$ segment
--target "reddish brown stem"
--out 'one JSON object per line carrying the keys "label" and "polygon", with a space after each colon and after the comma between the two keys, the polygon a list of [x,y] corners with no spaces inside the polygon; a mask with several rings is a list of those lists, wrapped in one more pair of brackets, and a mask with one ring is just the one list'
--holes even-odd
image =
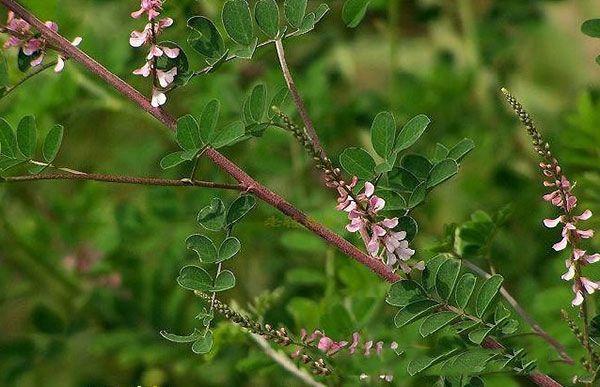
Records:
{"label": "reddish brown stem", "polygon": [[0,182],[4,181],[13,183],[24,182],[50,180],[70,180],[93,181],[121,184],[156,186],[189,187],[197,187],[245,191],[246,187],[239,184],[228,184],[194,180],[184,179],[180,180],[170,179],[148,178],[110,175],[88,173],[80,174],[75,174],[59,173],[57,174],[29,175],[25,176],[17,176],[0,178]]}
{"label": "reddish brown stem", "polygon": [[[368,256],[353,245],[322,225],[308,218],[305,214],[294,207],[284,199],[253,179],[236,165],[214,149],[208,148],[205,153],[215,164],[228,173],[262,200],[274,207],[304,226],[347,255],[364,265],[387,281],[392,283],[402,279],[381,262]],[[89,70],[96,74],[117,90],[124,96],[136,103],[143,109],[171,129],[176,128],[176,121],[167,113],[158,108],[152,107],[149,101],[135,89],[77,48],[71,45],[69,41],[48,28],[36,17],[14,0],[0,0],[3,5],[33,26],[51,43],[60,48],[65,55],[84,65]],[[540,373],[533,373],[528,376],[530,380],[540,386],[547,387],[562,386],[550,377]],[[502,344],[490,338],[482,345],[486,348],[503,348]]]}

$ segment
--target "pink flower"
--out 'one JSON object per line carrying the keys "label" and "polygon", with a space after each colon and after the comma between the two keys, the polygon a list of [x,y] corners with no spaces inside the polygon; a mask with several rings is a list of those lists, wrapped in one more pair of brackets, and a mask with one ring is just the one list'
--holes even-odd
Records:
{"label": "pink flower", "polygon": [[148,77],[151,73],[152,69],[152,65],[151,62],[146,62],[145,65],[140,68],[133,71],[133,74],[138,75],[140,75],[144,77]]}
{"label": "pink flower", "polygon": [[161,87],[165,88],[170,85],[174,81],[175,77],[177,74],[177,67],[173,67],[170,71],[157,70],[157,77],[161,86]]}
{"label": "pink flower", "polygon": [[162,92],[158,90],[154,89],[152,97],[151,104],[154,107],[159,107],[165,104],[167,100],[166,95]]}
{"label": "pink flower", "polygon": [[358,332],[354,332],[352,336],[353,339],[351,344],[349,348],[349,352],[351,355],[354,354],[359,343],[360,339],[360,335]]}
{"label": "pink flower", "polygon": [[145,13],[148,13],[148,20],[152,20],[161,14],[159,12],[162,8],[162,0],[141,0],[141,8],[137,11],[131,13],[131,17],[136,19],[140,17]]}

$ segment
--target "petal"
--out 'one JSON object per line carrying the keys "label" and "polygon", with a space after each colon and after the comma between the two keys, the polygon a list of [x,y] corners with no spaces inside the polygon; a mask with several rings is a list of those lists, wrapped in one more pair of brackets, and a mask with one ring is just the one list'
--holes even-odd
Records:
{"label": "petal", "polygon": [[579,220],[585,220],[583,221],[590,219],[592,216],[592,211],[591,211],[588,209],[581,214],[581,215],[574,217]]}
{"label": "petal", "polygon": [[365,188],[364,193],[367,198],[370,198],[373,194],[375,189],[374,185],[370,182],[366,181],[368,182],[365,182]]}
{"label": "petal", "polygon": [[582,304],[584,299],[581,291],[576,291],[574,299],[572,301],[572,305],[574,306],[578,306]]}
{"label": "petal", "polygon": [[594,263],[600,261],[600,254],[596,253],[597,254],[590,255],[586,255],[584,258],[584,260],[588,263]]}
{"label": "petal", "polygon": [[561,221],[562,220],[562,216],[560,216],[555,219],[546,219],[543,221],[544,225],[548,228],[553,228],[557,226]]}
{"label": "petal", "polygon": [[568,243],[568,239],[565,235],[562,240],[553,245],[553,249],[556,251],[560,251],[566,248],[566,247]]}
{"label": "petal", "polygon": [[64,68],[65,64],[64,59],[60,56],[58,56],[56,66],[55,64],[54,71],[57,73],[61,72]]}
{"label": "petal", "polygon": [[567,272],[561,276],[561,280],[562,279],[566,281],[569,281],[573,279],[575,275],[575,270],[574,265],[570,265]]}
{"label": "petal", "polygon": [[72,42],[71,44],[76,47],[80,45],[82,41],[82,37],[76,37]]}

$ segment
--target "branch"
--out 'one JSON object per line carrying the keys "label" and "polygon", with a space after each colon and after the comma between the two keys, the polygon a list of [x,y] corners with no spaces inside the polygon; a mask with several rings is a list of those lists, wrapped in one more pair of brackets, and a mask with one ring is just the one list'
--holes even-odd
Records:
{"label": "branch", "polygon": [[[305,214],[281,197],[256,181],[235,164],[215,149],[207,148],[204,154],[210,159],[221,169],[226,172],[262,200],[298,222],[330,244],[336,246],[340,251],[364,265],[385,280],[392,283],[402,279],[379,260],[374,259],[340,236],[322,225],[312,220]],[[46,40],[58,48],[66,56],[83,65],[90,71],[95,74],[118,91],[126,98],[137,104],[141,108],[172,130],[176,130],[176,120],[162,109],[152,107],[150,101],[134,88],[76,47],[72,45],[70,41],[48,28],[44,23],[14,0],[0,0],[0,3],[34,27],[43,35]]]}
{"label": "branch", "polygon": [[[332,231],[318,223],[308,218],[306,214],[297,209],[278,195],[254,180],[236,165],[216,150],[208,148],[205,153],[214,163],[246,187],[258,197],[316,234],[330,244],[334,245],[341,251],[367,267],[382,278],[391,283],[398,281],[400,277],[379,260],[370,257],[353,245]],[[127,98],[136,103],[143,109],[173,131],[176,127],[176,120],[161,109],[152,107],[149,101],[139,92],[117,76],[113,74],[103,66],[74,46],[70,42],[47,27],[36,17],[14,0],[0,0],[0,3],[33,26],[51,43],[58,47],[67,56],[82,64],[90,71],[97,75]],[[549,376],[538,373],[533,373],[527,377],[539,386],[548,387],[562,386]],[[487,348],[504,348],[501,344],[490,338],[484,342],[483,346]],[[306,115],[306,108],[302,110]]]}
{"label": "branch", "polygon": [[[567,354],[564,346],[545,331],[541,327],[537,322],[518,302],[506,289],[503,285],[500,290],[501,294],[512,307],[531,327],[536,334],[550,345],[554,347],[564,362],[570,365],[574,364],[573,359]],[[490,278],[492,275],[479,267],[477,265],[470,261],[461,257],[457,257],[469,268],[482,277],[486,278]]]}
{"label": "branch", "polygon": [[120,176],[99,174],[87,173],[67,174],[60,173],[56,174],[30,175],[0,178],[0,181],[15,183],[22,182],[50,180],[73,180],[96,181],[120,184],[155,186],[192,187],[197,187],[232,190],[243,191],[247,189],[244,186],[239,184],[228,184],[194,180],[186,179],[177,180],[173,179],[145,178],[140,177]]}
{"label": "branch", "polygon": [[317,150],[321,153],[322,157],[326,157],[326,154],[320,142],[312,121],[307,111],[306,107],[293,79],[286,60],[284,48],[281,39],[277,39],[275,42],[278,58],[286,84],[291,94],[297,109],[305,126],[309,136]]}

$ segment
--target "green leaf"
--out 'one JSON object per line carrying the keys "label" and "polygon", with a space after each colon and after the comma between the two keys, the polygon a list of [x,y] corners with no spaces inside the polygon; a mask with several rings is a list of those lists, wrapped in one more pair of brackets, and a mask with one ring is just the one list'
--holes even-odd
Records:
{"label": "green leaf", "polygon": [[35,117],[30,115],[22,118],[18,126],[16,135],[19,149],[24,156],[30,160],[33,156],[35,151],[37,139],[36,141],[36,124]]}
{"label": "green leaf", "polygon": [[394,229],[405,231],[407,234],[406,239],[410,242],[413,240],[418,232],[418,225],[416,221],[412,217],[408,216],[403,216],[399,218],[398,226]]}
{"label": "green leaf", "polygon": [[364,180],[369,180],[374,176],[375,162],[368,152],[361,148],[352,147],[344,150],[339,159],[341,165],[345,171],[352,175]]}
{"label": "green leaf", "polygon": [[448,158],[449,151],[447,147],[446,147],[442,144],[438,143],[436,146],[435,155],[434,160],[436,163]]}
{"label": "green leaf", "polygon": [[220,246],[218,254],[218,263],[232,258],[240,251],[241,247],[241,243],[237,238],[233,237],[229,237],[224,240]]}
{"label": "green leaf", "polygon": [[366,14],[366,12],[370,2],[370,0],[347,0],[344,5],[342,11],[342,18],[346,25],[351,28],[354,28],[358,26]]}
{"label": "green leaf", "polygon": [[220,101],[216,99],[213,99],[205,106],[202,113],[200,117],[200,121],[199,125],[200,129],[199,134],[200,134],[201,142],[205,144],[209,144],[213,138],[216,126],[218,121],[220,109]]}
{"label": "green leaf", "polygon": [[231,288],[235,287],[236,280],[234,274],[228,270],[224,270],[218,275],[215,281],[214,286],[209,290],[215,292],[220,292],[231,289]]}
{"label": "green leaf", "polygon": [[182,149],[187,150],[191,150],[201,148],[203,144],[200,134],[200,129],[198,123],[195,118],[191,115],[185,115],[177,120],[176,138],[179,145]]}
{"label": "green leaf", "polygon": [[45,138],[42,150],[44,160],[48,163],[53,162],[57,156],[61,146],[64,134],[64,129],[62,125],[57,124],[52,127]]}
{"label": "green leaf", "polygon": [[426,182],[422,182],[417,186],[411,194],[411,195],[408,201],[408,206],[409,208],[413,208],[417,206],[423,202],[425,200],[427,192],[426,187],[427,189],[427,184]]}
{"label": "green leaf", "polygon": [[269,106],[267,110],[267,114],[269,118],[271,118],[275,116],[275,111],[271,108],[276,107],[281,108],[283,104],[284,104],[289,92],[287,88],[288,87],[281,87],[278,92],[274,95]]}
{"label": "green leaf", "polygon": [[459,350],[455,348],[438,356],[432,357],[426,356],[411,360],[408,366],[407,371],[411,376],[413,376],[421,372],[442,361],[458,351]]}
{"label": "green leaf", "polygon": [[443,311],[445,312],[439,312],[429,316],[424,319],[419,328],[419,333],[423,336],[421,337],[426,337],[440,330],[446,326],[459,317],[459,316],[452,312]]}
{"label": "green leaf", "polygon": [[394,322],[396,327],[400,328],[417,320],[425,316],[431,311],[439,306],[437,302],[430,300],[424,300],[411,303],[400,309],[397,313],[394,318]]}
{"label": "green leaf", "polygon": [[186,239],[186,243],[187,249],[192,250],[197,254],[199,258],[202,263],[214,263],[218,261],[217,249],[215,245],[212,240],[208,237],[203,235],[195,234],[190,236]]}
{"label": "green leaf", "polygon": [[[190,160],[186,156],[190,151],[177,151],[167,155],[161,159],[160,164],[161,168],[165,170],[172,168],[185,162]],[[196,152],[199,150],[195,150]]]}
{"label": "green leaf", "polygon": [[213,286],[213,281],[209,273],[201,267],[193,265],[189,265],[182,268],[178,277],[177,276],[177,281],[179,285],[186,289],[194,291],[209,291]]}
{"label": "green leaf", "polygon": [[426,289],[430,291],[434,291],[436,284],[437,273],[439,269],[444,262],[450,258],[445,255],[441,254],[432,258],[426,262],[426,266],[423,275],[423,283]]}
{"label": "green leaf", "polygon": [[476,301],[476,312],[478,317],[482,317],[492,302],[494,298],[499,291],[502,285],[503,277],[499,275],[494,275],[487,279],[479,290]]}
{"label": "green leaf", "polygon": [[371,139],[374,150],[384,159],[388,160],[392,154],[396,135],[396,123],[393,114],[389,112],[380,112],[375,118],[372,124],[371,131]]}
{"label": "green leaf", "polygon": [[275,0],[260,0],[256,3],[255,10],[255,18],[258,26],[265,35],[272,39],[276,38],[279,31],[279,9]]}
{"label": "green leaf", "polygon": [[458,173],[458,165],[455,160],[450,159],[446,159],[434,165],[431,171],[429,178],[427,182],[427,188],[431,189],[449,179]]}
{"label": "green leaf", "polygon": [[397,137],[395,144],[395,148],[394,152],[397,153],[408,148],[414,144],[421,136],[431,121],[427,116],[422,114],[413,118],[407,123],[403,127]]}
{"label": "green leaf", "polygon": [[581,31],[585,34],[591,37],[600,38],[600,19],[591,19],[584,22],[581,27]]}
{"label": "green leaf", "polygon": [[10,158],[15,158],[19,157],[18,151],[17,140],[14,132],[11,126],[7,121],[0,117],[0,154],[4,155]]}
{"label": "green leaf", "polygon": [[327,4],[323,3],[319,5],[319,6],[315,11],[315,24],[319,22],[330,10],[330,8]]}
{"label": "green leaf", "polygon": [[299,36],[305,34],[310,31],[314,29],[316,21],[316,17],[314,13],[308,13],[304,18],[299,29],[298,30],[294,35]]}
{"label": "green leaf", "polygon": [[425,156],[417,154],[408,154],[403,157],[400,164],[404,169],[408,171],[418,179],[421,181],[425,181],[428,177],[433,166],[429,160]]}
{"label": "green leaf", "polygon": [[378,174],[386,173],[392,170],[394,168],[393,167],[390,162],[384,161],[383,162],[375,166],[375,173]]}
{"label": "green leaf", "polygon": [[386,189],[379,189],[376,191],[376,195],[384,200],[385,200],[385,206],[384,211],[396,211],[405,210],[407,205],[405,199],[398,193],[394,191]]}
{"label": "green leaf", "polygon": [[458,163],[469,153],[475,148],[475,144],[471,139],[465,138],[455,145],[448,153],[446,157],[454,160]]}
{"label": "green leaf", "polygon": [[239,121],[236,121],[229,124],[217,131],[212,141],[212,146],[216,149],[236,143],[239,140],[245,135],[245,127],[243,122]]}
{"label": "green leaf", "polygon": [[205,336],[201,337],[193,343],[192,347],[192,351],[196,354],[202,355],[210,352],[213,346],[213,333],[209,330]]}
{"label": "green leaf", "polygon": [[436,291],[439,296],[444,300],[448,300],[453,291],[457,281],[460,272],[461,266],[461,261],[452,258],[445,261],[440,267],[437,273],[436,282]]}
{"label": "green leaf", "polygon": [[472,349],[455,356],[444,363],[441,372],[445,375],[454,375],[458,376],[475,374],[483,371],[488,362],[497,355],[497,353],[483,349]]}
{"label": "green leaf", "polygon": [[160,331],[159,334],[164,338],[169,341],[177,343],[189,343],[194,342],[203,337],[203,332],[195,329],[191,334],[183,336],[169,333],[166,331]]}
{"label": "green leaf", "polygon": [[410,280],[401,280],[392,284],[386,298],[387,303],[393,306],[403,307],[417,301],[428,300],[424,290],[417,282]]}
{"label": "green leaf", "polygon": [[222,37],[213,22],[208,18],[201,16],[194,16],[188,20],[187,24],[190,29],[192,29],[192,32],[188,38],[188,42],[193,49],[202,55],[210,59],[210,63],[213,64],[220,60],[226,53],[225,45]]}
{"label": "green leaf", "polygon": [[462,334],[462,333],[467,331],[476,326],[480,325],[479,321],[468,320],[464,320],[454,324],[452,328],[458,333],[456,334]]}
{"label": "green leaf", "polygon": [[494,323],[497,324],[501,323],[509,317],[510,317],[510,312],[502,303],[498,303],[496,308],[494,312]]}
{"label": "green leaf", "polygon": [[495,327],[489,327],[485,328],[482,328],[476,329],[470,332],[469,332],[468,336],[469,340],[475,344],[480,345],[483,341],[491,332]]}
{"label": "green leaf", "polygon": [[256,198],[252,195],[242,195],[235,200],[230,206],[227,212],[226,219],[226,228],[231,226],[243,218],[256,204]]}
{"label": "green leaf", "polygon": [[509,319],[502,328],[501,330],[502,334],[507,335],[513,334],[514,333],[518,330],[519,324],[518,320],[513,319]]}
{"label": "green leaf", "polygon": [[470,273],[464,273],[456,285],[455,298],[456,304],[459,308],[464,310],[467,305],[476,285],[476,276]]}
{"label": "green leaf", "polygon": [[249,6],[246,0],[228,0],[224,5],[222,13],[222,18],[225,29],[230,38],[237,43],[243,46],[250,46],[254,40],[253,24]]}
{"label": "green leaf", "polygon": [[249,109],[252,119],[257,122],[261,122],[266,110],[267,91],[264,84],[257,84],[252,90],[249,99]]}
{"label": "green leaf", "polygon": [[413,192],[417,187],[420,183],[419,179],[406,169],[402,168],[394,167],[388,176],[389,183],[393,186],[408,192]]}
{"label": "green leaf", "polygon": [[287,22],[288,21],[289,25],[297,29],[301,27],[302,22],[304,19],[306,12],[307,4],[307,0],[285,0],[284,5],[284,9]]}
{"label": "green leaf", "polygon": [[233,51],[233,55],[238,58],[247,59],[251,59],[253,56],[257,48],[258,44],[258,38],[256,38],[247,46],[243,46],[239,47]]}
{"label": "green leaf", "polygon": [[197,219],[198,223],[205,228],[212,231],[218,231],[222,229],[224,225],[226,216],[225,207],[221,199],[217,198],[213,198],[210,205],[203,208],[199,213]]}

